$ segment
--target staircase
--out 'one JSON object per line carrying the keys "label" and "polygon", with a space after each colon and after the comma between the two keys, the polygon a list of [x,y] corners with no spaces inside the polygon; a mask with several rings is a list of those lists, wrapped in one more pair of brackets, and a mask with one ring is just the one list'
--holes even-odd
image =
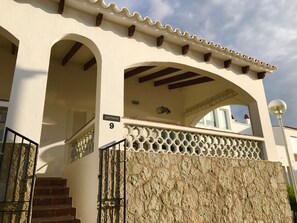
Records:
{"label": "staircase", "polygon": [[33,200],[32,217],[32,223],[80,223],[80,220],[75,218],[76,214],[76,209],[72,207],[72,199],[69,195],[69,188],[66,187],[66,179],[58,178],[37,178],[36,180]]}

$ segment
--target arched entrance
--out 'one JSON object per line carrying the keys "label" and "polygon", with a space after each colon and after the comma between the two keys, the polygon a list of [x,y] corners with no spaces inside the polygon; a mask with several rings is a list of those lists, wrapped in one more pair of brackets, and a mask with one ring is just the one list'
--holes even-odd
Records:
{"label": "arched entrance", "polygon": [[19,41],[11,34],[6,30],[0,26],[0,60],[1,65],[0,86],[0,141],[2,141],[4,128],[5,128],[6,116],[8,111],[8,107],[12,85],[13,78],[15,70],[17,55]]}
{"label": "arched entrance", "polygon": [[[68,162],[68,159],[73,159],[78,155],[82,157],[93,151],[90,141],[87,150],[75,155],[73,151],[65,152],[65,140],[74,140],[74,135],[82,129],[86,124],[90,123],[94,125],[97,75],[97,62],[94,54],[90,48],[79,39],[85,40],[81,37],[77,38],[69,36],[59,41],[52,47],[50,61],[46,94],[42,127],[38,168],[38,174],[46,176],[63,176],[63,170],[64,162]],[[94,129],[88,136],[92,140],[94,136]],[[71,146],[79,142],[71,141]]]}
{"label": "arched entrance", "polygon": [[[261,142],[250,136],[240,136],[225,129],[218,131],[220,129],[207,129],[197,128],[197,123],[207,114],[211,111],[222,106],[236,104],[242,104],[247,106],[254,105],[256,102],[253,97],[239,86],[216,74],[181,64],[168,63],[150,63],[140,64],[131,67],[125,70],[125,98],[124,115],[126,118],[126,131],[128,143],[128,148],[132,150],[162,153],[174,153],[191,155],[253,159],[261,159]],[[252,108],[255,116],[259,111]]]}
{"label": "arched entrance", "polygon": [[198,121],[206,114],[216,108],[221,106],[233,104],[243,104],[248,105],[255,100],[246,92],[239,87],[217,75],[202,71],[192,67],[174,63],[144,63],[146,64],[134,66],[125,70],[125,107],[124,111],[125,117],[176,124],[188,126],[195,126]]}

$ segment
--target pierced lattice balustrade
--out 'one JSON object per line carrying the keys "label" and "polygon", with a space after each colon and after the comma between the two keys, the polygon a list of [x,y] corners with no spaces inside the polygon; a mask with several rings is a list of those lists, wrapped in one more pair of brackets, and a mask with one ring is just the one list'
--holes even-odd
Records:
{"label": "pierced lattice balustrade", "polygon": [[[199,129],[189,128],[185,128],[188,130],[182,130],[139,125],[133,124],[125,124],[127,144],[127,149],[135,151],[144,151],[158,153],[167,153],[202,156],[219,157],[245,159],[250,159],[257,160],[261,159],[261,147],[262,143],[259,137],[246,136],[240,135],[242,136],[235,137],[236,134],[223,133],[220,136],[220,132],[216,132],[216,134],[210,134],[199,132]],[[216,131],[208,131],[212,133]],[[259,140],[255,139],[259,138]]]}
{"label": "pierced lattice balustrade", "polygon": [[78,132],[65,142],[66,144],[67,163],[71,163],[82,158],[83,157],[93,152],[94,150],[94,120],[93,120],[87,124]]}

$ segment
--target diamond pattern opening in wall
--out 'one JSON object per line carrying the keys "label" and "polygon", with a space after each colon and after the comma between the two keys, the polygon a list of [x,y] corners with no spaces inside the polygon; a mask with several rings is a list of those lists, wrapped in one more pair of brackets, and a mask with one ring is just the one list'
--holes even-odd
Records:
{"label": "diamond pattern opening in wall", "polygon": [[175,145],[171,145],[170,147],[170,151],[173,153],[177,153],[177,151],[178,151],[176,146]]}
{"label": "diamond pattern opening in wall", "polygon": [[162,149],[160,147],[162,146],[156,142],[155,141],[152,145],[152,148],[154,152],[157,152]]}
{"label": "diamond pattern opening in wall", "polygon": [[[247,159],[260,159],[260,154],[261,150],[257,141],[229,137],[225,137],[213,135],[210,135],[199,133],[184,132],[176,130],[170,130],[154,127],[146,127],[129,125],[125,127],[128,129],[127,141],[128,149],[151,152],[167,153],[171,153],[208,156],[217,157],[242,158]],[[88,143],[86,138],[86,143],[80,146],[80,149],[85,147]]]}

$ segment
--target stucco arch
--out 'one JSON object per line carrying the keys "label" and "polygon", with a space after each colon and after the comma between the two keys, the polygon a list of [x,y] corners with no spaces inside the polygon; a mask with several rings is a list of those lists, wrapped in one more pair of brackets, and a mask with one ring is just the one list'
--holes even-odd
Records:
{"label": "stucco arch", "polygon": [[[64,154],[65,140],[70,138],[87,123],[94,119],[96,111],[96,96],[97,88],[100,88],[101,55],[97,46],[90,38],[76,34],[66,34],[58,37],[52,42],[49,67],[43,118],[43,124],[40,144],[41,148],[39,165],[46,164],[46,168],[41,168],[38,174],[49,176],[53,176],[54,174],[63,175],[64,155],[67,157],[67,153]],[[77,42],[82,44],[66,64],[61,63]],[[84,64],[95,56],[96,61],[91,68],[84,70]]]}
{"label": "stucco arch", "polygon": [[51,48],[57,43],[60,41],[65,40],[70,40],[82,43],[84,45],[91,50],[91,51],[95,57],[97,62],[97,64],[102,61],[102,57],[99,49],[95,42],[89,38],[80,34],[72,33],[65,33],[56,38],[52,43]]}

